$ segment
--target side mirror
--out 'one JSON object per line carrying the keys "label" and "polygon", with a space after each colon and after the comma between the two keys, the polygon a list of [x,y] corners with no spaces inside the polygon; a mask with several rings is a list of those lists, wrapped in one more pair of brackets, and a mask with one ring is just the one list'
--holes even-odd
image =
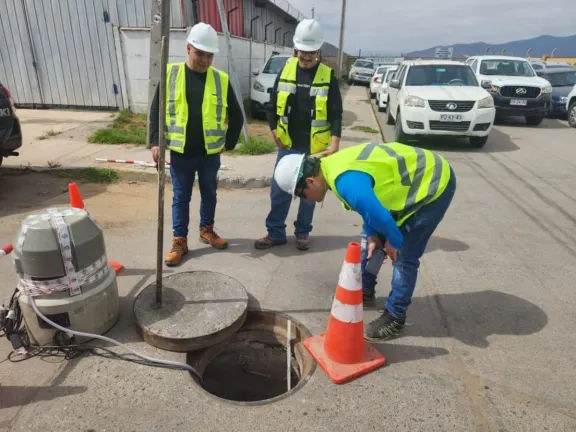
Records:
{"label": "side mirror", "polygon": [[489,89],[492,88],[492,82],[488,80],[483,80],[481,83],[481,87],[485,89]]}
{"label": "side mirror", "polygon": [[259,68],[255,68],[252,70],[252,74],[255,76],[257,76],[258,75],[260,71],[259,72]]}
{"label": "side mirror", "polygon": [[397,89],[401,88],[400,87],[400,81],[397,79],[392,79],[391,81],[390,79],[389,87]]}

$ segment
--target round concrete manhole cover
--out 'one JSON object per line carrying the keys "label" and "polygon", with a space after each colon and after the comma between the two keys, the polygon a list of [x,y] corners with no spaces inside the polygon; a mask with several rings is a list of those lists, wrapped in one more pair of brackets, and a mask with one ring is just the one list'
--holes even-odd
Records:
{"label": "round concrete manhole cover", "polygon": [[236,332],[243,324],[246,318],[248,303],[248,295],[245,289],[238,281],[224,274],[207,271],[189,271],[163,277],[162,304],[159,308],[156,302],[156,281],[140,291],[134,303],[134,313],[137,324],[141,330],[144,340],[151,345],[161,349],[180,352],[186,352],[202,349],[220,343]]}

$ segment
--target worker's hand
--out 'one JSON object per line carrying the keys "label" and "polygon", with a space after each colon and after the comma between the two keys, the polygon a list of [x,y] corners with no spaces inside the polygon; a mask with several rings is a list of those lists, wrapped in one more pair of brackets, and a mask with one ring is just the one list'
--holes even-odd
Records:
{"label": "worker's hand", "polygon": [[389,255],[393,262],[396,262],[397,260],[397,255],[398,251],[396,248],[392,247],[388,240],[387,242],[386,240],[384,247],[388,255]]}
{"label": "worker's hand", "polygon": [[159,146],[154,146],[156,147],[152,147],[151,150],[152,156],[154,163],[158,163],[159,154],[160,150]]}
{"label": "worker's hand", "polygon": [[367,239],[367,246],[368,252],[367,257],[368,261],[372,257],[373,253],[376,249],[380,249],[382,248],[382,244],[380,239],[377,235],[375,236],[369,236]]}
{"label": "worker's hand", "polygon": [[276,145],[279,150],[282,149],[287,149],[290,148],[281,143],[281,141],[276,137],[274,137],[274,140]]}

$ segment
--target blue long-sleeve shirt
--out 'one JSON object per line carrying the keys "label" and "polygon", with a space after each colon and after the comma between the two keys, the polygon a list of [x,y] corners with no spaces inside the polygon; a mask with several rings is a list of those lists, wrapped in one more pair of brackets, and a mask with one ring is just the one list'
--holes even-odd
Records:
{"label": "blue long-sleeve shirt", "polygon": [[367,236],[371,236],[377,233],[385,237],[394,248],[400,249],[403,243],[403,236],[389,211],[380,202],[376,196],[373,189],[373,179],[369,174],[358,171],[347,171],[338,177],[335,184],[338,194],[357,212],[361,215],[364,223],[364,229]]}

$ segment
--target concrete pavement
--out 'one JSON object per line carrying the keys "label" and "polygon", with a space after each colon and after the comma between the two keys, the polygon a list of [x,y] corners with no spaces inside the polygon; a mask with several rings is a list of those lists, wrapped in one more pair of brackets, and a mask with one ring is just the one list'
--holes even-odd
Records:
{"label": "concrete pavement", "polygon": [[[574,234],[576,153],[573,131],[548,120],[539,128],[509,125],[496,127],[487,147],[479,151],[447,145],[439,150],[452,163],[458,179],[458,189],[451,209],[430,242],[422,263],[405,336],[378,346],[388,359],[387,367],[342,386],[332,384],[319,367],[305,387],[281,401],[259,407],[243,407],[213,399],[195,386],[185,372],[154,368],[98,358],[84,358],[61,363],[33,359],[20,363],[3,362],[0,368],[0,431],[190,431],[377,431],[576,431],[576,349],[575,318],[576,238]],[[344,211],[331,194],[315,214],[312,249],[303,253],[296,250],[291,236],[287,246],[260,252],[252,247],[253,240],[265,234],[264,219],[269,208],[268,191],[264,189],[249,191],[220,191],[216,229],[231,242],[227,251],[216,251],[191,240],[193,251],[182,267],[165,272],[198,269],[220,271],[242,282],[251,295],[251,306],[283,311],[306,325],[313,334],[324,331],[347,242],[358,239],[360,217]],[[136,333],[131,310],[134,296],[154,279],[156,227],[155,188],[153,184],[86,185],[86,204],[105,231],[109,259],[121,261],[127,268],[119,277],[123,316],[109,335],[148,355],[184,361],[183,355],[159,351],[142,342]],[[3,178],[0,238],[9,239],[26,213],[67,201],[49,181],[33,174]],[[0,299],[9,296],[16,280],[9,259],[0,260]],[[391,268],[383,267],[377,293],[380,308],[388,292]],[[198,221],[198,194],[193,197],[191,230]],[[165,234],[168,248],[170,204],[167,199]],[[5,339],[0,341],[0,359],[11,350]],[[297,208],[294,204],[287,222],[290,234]],[[377,316],[375,309],[364,312],[366,322]]]}
{"label": "concrete pavement", "polygon": [[[110,113],[72,112],[53,110],[46,111],[26,110],[19,110],[18,114],[22,120],[25,141],[18,157],[4,159],[4,166],[17,167],[30,164],[32,168],[46,168],[58,164],[63,168],[83,168],[93,166],[106,167],[122,171],[133,171],[156,174],[155,168],[123,164],[112,164],[95,162],[95,158],[148,161],[152,162],[149,150],[142,146],[128,145],[104,145],[88,143],[86,139],[95,130],[107,126],[114,116]],[[222,156],[223,168],[220,172],[220,186],[226,188],[249,188],[266,187],[270,185],[272,171],[276,157],[276,153],[258,156]],[[362,87],[346,87],[342,90],[344,107],[343,132],[341,146],[344,147],[381,138],[378,133],[367,133],[365,128],[378,129],[378,125]],[[42,140],[36,139],[51,130],[59,133]]]}

